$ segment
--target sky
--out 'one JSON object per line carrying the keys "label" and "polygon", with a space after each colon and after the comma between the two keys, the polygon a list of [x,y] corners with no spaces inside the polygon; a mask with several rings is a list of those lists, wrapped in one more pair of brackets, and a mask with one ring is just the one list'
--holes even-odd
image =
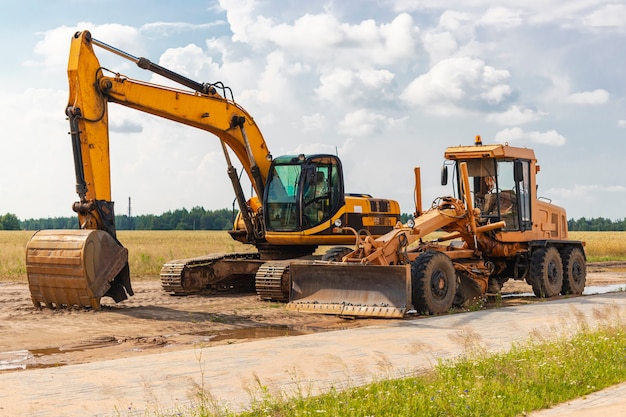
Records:
{"label": "sky", "polygon": [[[178,2],[158,0],[25,0],[1,3],[0,10],[0,142],[0,213],[13,213],[21,219],[72,216],[71,204],[77,200],[69,127],[64,111],[68,101],[67,64],[71,36],[77,31],[89,30],[93,37],[137,57],[143,57],[199,82],[222,82],[232,89],[235,100],[253,116],[273,155],[308,153],[337,153],[343,162],[346,191],[397,200],[405,214],[415,211],[413,167],[420,166],[424,208],[437,197],[452,194],[451,188],[439,185],[443,154],[447,146],[470,145],[479,134],[485,144],[502,143],[534,149],[541,169],[537,178],[539,196],[565,208],[569,219],[603,217],[617,220],[626,217],[626,53],[626,4],[621,0],[497,0],[333,0],[187,0]],[[160,214],[166,211],[199,206],[213,210],[233,207],[234,197],[219,140],[212,134],[110,103],[109,110],[112,194],[117,214],[132,214]],[[95,48],[102,66],[136,79],[164,84],[164,80],[111,53]]]}

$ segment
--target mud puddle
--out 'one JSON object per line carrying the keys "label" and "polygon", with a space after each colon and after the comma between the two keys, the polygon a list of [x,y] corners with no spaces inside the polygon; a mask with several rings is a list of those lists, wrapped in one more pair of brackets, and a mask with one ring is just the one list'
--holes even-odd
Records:
{"label": "mud puddle", "polygon": [[[54,356],[65,355],[74,352],[81,352],[114,346],[125,342],[112,337],[103,337],[97,339],[71,346],[53,347],[52,348],[23,350],[0,352],[0,372],[9,371],[55,367],[67,365],[64,361],[49,360]],[[198,337],[198,343],[211,342],[219,342],[234,343],[238,341],[269,338],[297,336],[314,333],[327,330],[319,329],[295,329],[288,326],[275,326],[269,327],[262,326],[258,327],[249,327],[230,330],[185,333],[186,335]],[[166,345],[165,341],[158,345]]]}
{"label": "mud puddle", "polygon": [[27,369],[44,368],[65,365],[61,363],[42,363],[41,359],[47,357],[85,351],[114,345],[118,343],[117,339],[110,337],[102,337],[74,345],[39,349],[28,349],[5,352],[0,352],[0,371]]}
{"label": "mud puddle", "polygon": [[316,333],[320,331],[311,329],[307,330],[294,329],[287,326],[274,326],[270,327],[249,327],[232,330],[216,332],[195,332],[190,334],[204,337],[205,341],[216,342],[221,341],[255,339],[295,336]]}

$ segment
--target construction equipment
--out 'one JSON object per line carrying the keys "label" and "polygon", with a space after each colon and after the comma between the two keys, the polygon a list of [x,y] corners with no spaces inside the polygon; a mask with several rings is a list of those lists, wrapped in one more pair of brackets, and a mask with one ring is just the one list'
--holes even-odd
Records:
{"label": "construction equipment", "polygon": [[[448,166],[454,166],[456,197],[437,198],[430,209],[422,212],[420,192],[420,170],[416,168],[416,207],[415,218],[378,238],[338,224],[338,229],[356,235],[355,249],[343,257],[341,262],[299,262],[291,266],[292,289],[288,308],[298,311],[377,317],[401,317],[412,309],[420,313],[437,314],[499,292],[507,279],[526,280],[537,297],[552,297],[562,294],[582,294],[586,278],[586,258],[583,242],[568,240],[566,211],[537,197],[536,173],[540,171],[534,153],[531,149],[500,145],[485,145],[477,136],[475,146],[450,147],[446,150],[441,185],[448,184]],[[425,239],[434,232],[442,232],[431,241]]]}
{"label": "construction equipment", "polygon": [[[230,233],[233,239],[257,247],[257,252],[213,254],[198,258],[170,261],[165,264],[161,273],[162,288],[174,294],[188,294],[210,289],[254,287],[263,299],[287,300],[289,292],[288,260],[312,255],[320,245],[343,245],[352,243],[352,236],[332,232],[336,220],[378,236],[390,231],[399,219],[400,211],[398,203],[392,200],[373,198],[367,194],[345,194],[341,161],[334,154],[295,155],[272,158],[261,132],[251,116],[234,101],[231,90],[220,82],[210,84],[196,82],[142,58],[137,58],[91,37],[88,31],[76,33],[72,39],[68,64],[69,98],[66,113],[69,119],[76,177],[76,190],[80,200],[72,206],[78,217],[80,230],[42,231],[35,234],[27,244],[26,267],[32,299],[35,306],[61,307],[75,305],[99,308],[101,296],[111,296],[117,303],[132,294],[127,251],[116,238],[115,216],[111,194],[108,115],[108,102],[114,103],[210,132],[220,139],[240,212]],[[93,50],[94,45],[134,62],[141,68],[154,72],[191,90],[183,90],[134,80],[103,68]],[[229,151],[233,152],[247,173],[255,194],[246,200],[236,169],[232,165]]]}

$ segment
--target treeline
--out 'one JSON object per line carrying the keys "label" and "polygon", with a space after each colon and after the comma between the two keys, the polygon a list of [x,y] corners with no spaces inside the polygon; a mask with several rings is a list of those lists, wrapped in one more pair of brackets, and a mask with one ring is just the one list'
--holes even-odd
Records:
{"label": "treeline", "polygon": [[[116,215],[116,230],[232,230],[233,219],[233,210],[226,209],[214,210],[206,210],[201,207],[195,207],[190,210],[184,208],[172,211],[168,211],[160,215],[141,215],[129,217],[125,215]],[[30,219],[19,221],[19,226],[13,230],[19,229],[28,230],[55,229],[78,229],[78,220],[76,215],[71,217],[58,217],[52,218]]]}
{"label": "treeline", "polygon": [[[202,207],[195,207],[190,210],[184,208],[166,212],[160,215],[142,215],[130,217],[123,215],[116,216],[116,230],[231,230],[234,218],[232,210],[228,209],[212,210],[206,210]],[[8,213],[0,216],[0,230],[30,230],[53,229],[74,229],[78,228],[77,216],[20,220],[16,215]],[[577,220],[572,219],[568,221],[568,227],[570,231],[626,231],[626,219],[613,220],[601,217],[588,219],[583,217]],[[404,213],[400,216],[402,221],[406,222],[411,215]]]}
{"label": "treeline", "polygon": [[626,231],[626,219],[617,220],[613,220],[606,218],[597,218],[587,219],[583,217],[577,220],[572,219],[568,221],[568,229],[571,231]]}

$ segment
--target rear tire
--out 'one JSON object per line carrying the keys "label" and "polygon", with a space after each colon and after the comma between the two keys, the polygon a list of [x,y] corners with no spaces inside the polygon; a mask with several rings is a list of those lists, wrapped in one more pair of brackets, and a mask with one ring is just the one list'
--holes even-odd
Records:
{"label": "rear tire", "polygon": [[349,253],[353,252],[353,249],[347,247],[337,246],[331,248],[325,252],[322,256],[321,260],[324,261],[341,262],[343,257]]}
{"label": "rear tire", "polygon": [[549,298],[559,295],[563,284],[563,264],[559,253],[557,249],[553,247],[535,249],[531,257],[530,271],[530,283],[536,296],[542,298]]}
{"label": "rear tire", "polygon": [[564,295],[568,294],[579,295],[583,293],[586,281],[586,263],[584,255],[581,249],[577,247],[571,247],[565,249],[561,254],[563,262],[563,282],[561,292]]}
{"label": "rear tire", "polygon": [[412,296],[412,300],[414,307],[419,313],[438,314],[448,312],[452,307],[457,289],[457,281],[456,272],[450,258],[443,253],[431,250],[428,250],[414,261],[411,266]]}

